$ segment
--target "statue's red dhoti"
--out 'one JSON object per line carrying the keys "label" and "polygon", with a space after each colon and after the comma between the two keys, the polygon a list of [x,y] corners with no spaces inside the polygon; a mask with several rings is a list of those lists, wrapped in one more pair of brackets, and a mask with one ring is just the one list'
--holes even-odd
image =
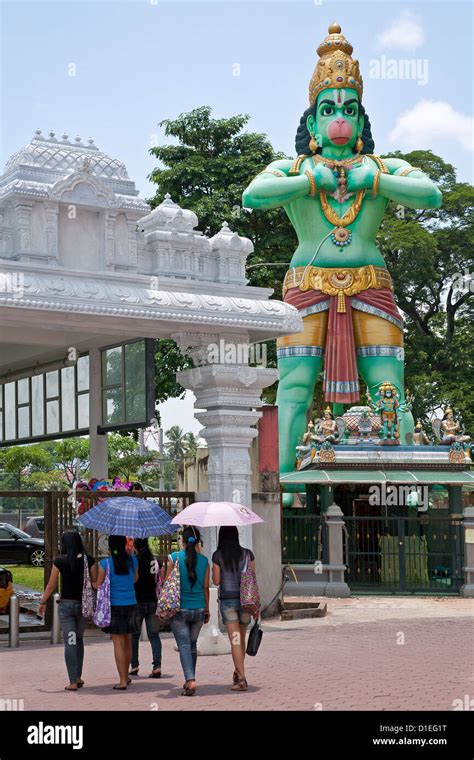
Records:
{"label": "statue's red dhoti", "polygon": [[357,359],[372,356],[397,356],[401,358],[403,343],[403,321],[393,296],[390,274],[382,267],[367,266],[353,269],[328,269],[313,267],[298,267],[288,271],[284,285],[284,300],[297,308],[302,316],[304,325],[303,332],[277,340],[277,352],[279,358],[286,356],[324,356],[324,373],[323,388],[326,401],[338,403],[351,403],[359,400],[359,388]]}

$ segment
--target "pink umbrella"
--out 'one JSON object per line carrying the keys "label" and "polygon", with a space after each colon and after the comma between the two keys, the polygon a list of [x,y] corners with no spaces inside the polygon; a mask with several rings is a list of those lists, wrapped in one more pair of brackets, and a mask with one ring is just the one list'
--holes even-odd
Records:
{"label": "pink umbrella", "polygon": [[197,502],[188,506],[174,517],[171,522],[172,524],[183,525],[192,525],[200,527],[242,526],[264,522],[257,514],[248,508],[237,503],[225,502]]}

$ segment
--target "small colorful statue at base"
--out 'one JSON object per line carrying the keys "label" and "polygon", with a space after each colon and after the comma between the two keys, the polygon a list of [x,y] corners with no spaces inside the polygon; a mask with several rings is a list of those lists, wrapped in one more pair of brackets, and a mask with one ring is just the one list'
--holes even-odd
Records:
{"label": "small colorful statue at base", "polygon": [[382,425],[379,435],[382,443],[390,443],[393,445],[399,445],[399,427],[400,423],[399,416],[399,412],[405,412],[410,411],[410,406],[405,403],[400,403],[398,391],[394,385],[388,381],[380,385],[376,396],[377,400],[371,404],[372,409],[379,412]]}
{"label": "small colorful statue at base", "polygon": [[415,426],[413,437],[413,445],[429,445],[430,441],[423,428],[422,421],[418,419]]}
{"label": "small colorful statue at base", "polygon": [[464,444],[470,441],[470,436],[464,434],[460,421],[454,419],[454,413],[452,408],[448,407],[444,411],[444,416],[442,421],[437,420],[433,422],[433,428],[442,445],[449,445],[456,442]]}
{"label": "small colorful statue at base", "polygon": [[330,443],[336,443],[340,441],[344,432],[345,426],[344,421],[340,418],[334,419],[334,417],[329,406],[327,406],[323,414],[323,418],[316,420],[313,439],[319,443],[329,442]]}

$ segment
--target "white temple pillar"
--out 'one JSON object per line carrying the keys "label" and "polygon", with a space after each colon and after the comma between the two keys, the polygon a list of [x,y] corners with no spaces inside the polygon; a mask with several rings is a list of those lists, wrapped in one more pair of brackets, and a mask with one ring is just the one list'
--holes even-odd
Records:
{"label": "white temple pillar", "polygon": [[97,434],[97,427],[102,424],[102,406],[101,357],[101,353],[99,349],[95,348],[91,348],[89,352],[89,415],[90,437],[90,476],[102,479],[108,477],[108,457],[107,434]]}
{"label": "white temple pillar", "polygon": [[[256,424],[261,415],[258,409],[262,404],[260,391],[276,382],[276,370],[235,364],[210,364],[179,372],[176,378],[183,386],[193,391],[196,397],[196,410],[196,417],[204,426],[199,434],[207,441],[209,453],[208,467],[209,501],[232,501],[252,508],[250,447],[252,441],[257,435]],[[240,528],[242,544],[251,549],[252,543],[252,527]],[[207,548],[211,555],[216,548],[217,532],[211,531],[206,537]]]}

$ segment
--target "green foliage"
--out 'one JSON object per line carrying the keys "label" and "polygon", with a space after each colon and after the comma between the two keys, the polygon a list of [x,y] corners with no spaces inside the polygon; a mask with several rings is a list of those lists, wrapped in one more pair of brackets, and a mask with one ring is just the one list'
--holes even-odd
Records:
{"label": "green foliage", "polygon": [[160,403],[169,398],[184,398],[185,390],[176,380],[176,372],[193,366],[192,360],[181,352],[174,341],[169,339],[161,339],[156,341],[155,359],[156,381],[156,402]]}
{"label": "green foliage", "polygon": [[473,284],[462,277],[473,270],[474,188],[466,183],[457,183],[455,169],[430,151],[417,150],[407,154],[397,152],[392,155],[403,159],[425,171],[437,184],[443,194],[443,207],[432,210],[402,210],[393,203],[389,205],[377,240],[393,278],[397,303],[405,316],[406,383],[415,394],[414,415],[426,423],[440,407],[450,404],[459,412],[467,430],[474,433],[474,392],[471,378],[474,370],[474,297]]}
{"label": "green foliage", "polygon": [[114,433],[110,433],[108,437],[109,467],[109,479],[111,480],[115,477],[119,477],[123,480],[128,481],[138,479],[138,472],[143,465],[150,460],[150,455],[141,455],[137,441],[131,436]]}
{"label": "green foliage", "polygon": [[[242,131],[250,118],[246,115],[239,115],[224,119],[213,119],[210,107],[202,107],[161,122],[167,137],[174,138],[178,143],[151,148],[150,153],[156,157],[162,165],[151,173],[150,178],[159,188],[150,202],[153,207],[161,203],[167,193],[180,205],[195,212],[199,220],[198,229],[207,235],[215,235],[226,220],[232,230],[250,239],[254,245],[254,251],[248,260],[248,276],[250,285],[273,288],[276,297],[280,298],[283,277],[297,243],[296,236],[283,209],[255,212],[242,208],[242,193],[253,177],[272,161],[286,157],[281,153],[275,152],[266,135]],[[158,370],[157,390],[161,397],[181,396],[183,389],[174,380],[174,370],[191,364],[185,364],[178,349],[169,349],[170,341],[158,341],[167,346],[157,361]],[[268,341],[267,346],[268,366],[276,366],[275,341]],[[265,390],[265,399],[274,400],[275,388]],[[282,262],[278,267],[267,265]]]}
{"label": "green foliage", "polygon": [[0,450],[0,467],[2,468],[4,479],[1,486],[13,490],[20,490],[27,487],[28,477],[37,470],[47,470],[53,463],[51,455],[39,445],[35,444],[26,446],[14,446],[6,448]]}

